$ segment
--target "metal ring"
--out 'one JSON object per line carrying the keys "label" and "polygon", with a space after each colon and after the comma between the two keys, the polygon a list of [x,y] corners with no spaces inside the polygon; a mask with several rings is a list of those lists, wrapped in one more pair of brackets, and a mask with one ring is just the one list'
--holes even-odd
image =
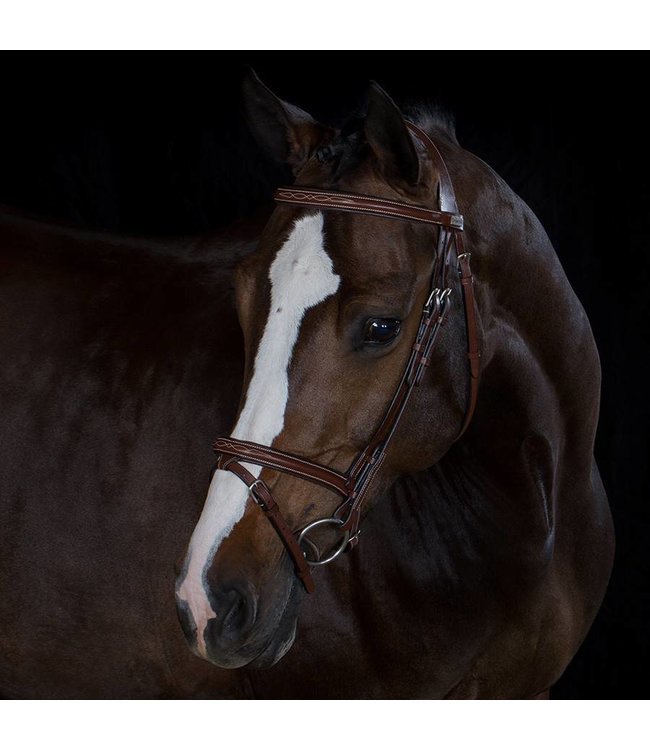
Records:
{"label": "metal ring", "polygon": [[[319,526],[326,525],[332,525],[336,527],[341,527],[344,523],[343,519],[333,518],[325,518],[317,520],[307,525],[300,533],[298,537],[298,544],[302,547],[303,543],[309,547],[314,554],[321,555],[315,543],[308,539],[306,535],[313,529]],[[335,549],[329,556],[323,559],[314,560],[310,560],[303,550],[307,563],[311,566],[319,566],[331,562],[341,554],[347,545],[349,538],[349,531],[345,530],[341,543]]]}

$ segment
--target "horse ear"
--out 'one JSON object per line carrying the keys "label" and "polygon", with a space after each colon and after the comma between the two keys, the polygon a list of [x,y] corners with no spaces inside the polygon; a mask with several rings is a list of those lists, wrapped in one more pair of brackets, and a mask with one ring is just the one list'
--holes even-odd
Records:
{"label": "horse ear", "polygon": [[244,107],[248,123],[256,139],[275,161],[290,164],[296,173],[316,149],[330,140],[334,132],[331,128],[317,123],[310,115],[299,108],[283,101],[264,85],[252,69],[248,68],[244,77],[242,86]]}
{"label": "horse ear", "polygon": [[403,115],[392,99],[374,80],[370,85],[368,99],[368,110],[365,122],[365,131],[366,139],[376,156],[388,181],[404,181],[410,185],[417,184],[419,177],[419,160],[413,141],[404,121]]}

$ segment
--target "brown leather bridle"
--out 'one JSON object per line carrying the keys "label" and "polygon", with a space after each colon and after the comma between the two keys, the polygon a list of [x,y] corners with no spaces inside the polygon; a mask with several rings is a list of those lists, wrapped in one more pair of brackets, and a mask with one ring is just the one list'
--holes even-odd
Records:
{"label": "brown leather bridle", "polygon": [[[464,302],[470,377],[468,404],[459,437],[465,432],[471,420],[477,400],[480,367],[479,338],[469,254],[463,248],[463,217],[459,212],[450,176],[443,158],[431,138],[415,124],[406,122],[408,128],[425,146],[439,174],[439,210],[368,196],[301,187],[281,188],[276,191],[275,200],[280,203],[373,215],[436,225],[440,228],[429,296],[422,312],[417,334],[399,385],[383,418],[366,448],[360,452],[346,472],[341,473],[297,456],[265,446],[228,437],[219,437],[214,444],[218,469],[232,472],[248,486],[250,496],[268,517],[294,563],[296,572],[308,593],[315,591],[310,567],[330,563],[342,552],[353,548],[358,541],[362,506],[374,477],[382,465],[389,444],[415,386],[419,385],[430,360],[435,340],[448,311],[451,288],[447,286],[447,273],[452,247],[455,251]],[[249,472],[241,461],[292,475],[322,486],[342,497],[343,501],[332,517],[320,519],[309,524],[298,533],[294,533],[286,523],[267,484]],[[342,534],[341,543],[324,559],[309,534],[315,527],[335,526]]]}

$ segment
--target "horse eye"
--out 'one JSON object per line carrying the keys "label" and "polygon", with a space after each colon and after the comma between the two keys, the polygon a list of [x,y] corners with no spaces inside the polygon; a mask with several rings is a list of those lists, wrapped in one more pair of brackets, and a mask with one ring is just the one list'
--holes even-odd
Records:
{"label": "horse eye", "polygon": [[364,340],[364,344],[373,345],[384,345],[389,343],[396,338],[400,331],[401,327],[401,321],[397,319],[387,318],[371,318],[366,322]]}

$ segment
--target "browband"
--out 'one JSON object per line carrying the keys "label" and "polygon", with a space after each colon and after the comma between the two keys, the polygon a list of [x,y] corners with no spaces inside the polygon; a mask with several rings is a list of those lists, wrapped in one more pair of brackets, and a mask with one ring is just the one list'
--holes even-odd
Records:
{"label": "browband", "polygon": [[463,216],[457,213],[438,211],[428,208],[390,200],[357,194],[349,194],[312,188],[305,189],[283,187],[276,190],[274,196],[275,202],[299,205],[315,205],[319,208],[360,213],[442,226],[462,230],[463,226]]}

